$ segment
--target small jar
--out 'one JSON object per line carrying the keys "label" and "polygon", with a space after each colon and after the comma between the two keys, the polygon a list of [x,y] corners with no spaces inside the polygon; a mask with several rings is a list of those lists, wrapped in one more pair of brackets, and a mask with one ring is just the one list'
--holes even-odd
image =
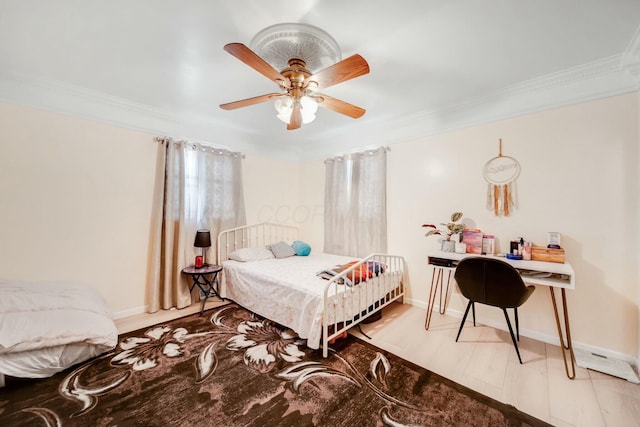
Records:
{"label": "small jar", "polygon": [[484,234],[482,240],[482,253],[489,255],[493,255],[494,253],[494,236],[492,235]]}
{"label": "small jar", "polygon": [[460,242],[456,242],[455,245],[455,253],[459,253],[462,254],[466,253],[466,243]]}

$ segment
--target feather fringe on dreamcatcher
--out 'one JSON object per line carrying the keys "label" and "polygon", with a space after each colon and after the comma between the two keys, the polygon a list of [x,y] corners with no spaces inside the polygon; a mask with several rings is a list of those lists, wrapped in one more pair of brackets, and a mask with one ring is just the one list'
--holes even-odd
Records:
{"label": "feather fringe on dreamcatcher", "polygon": [[500,185],[488,183],[487,186],[487,210],[493,211],[496,216],[504,215],[505,216],[509,216],[513,209],[517,208],[517,186],[515,181]]}

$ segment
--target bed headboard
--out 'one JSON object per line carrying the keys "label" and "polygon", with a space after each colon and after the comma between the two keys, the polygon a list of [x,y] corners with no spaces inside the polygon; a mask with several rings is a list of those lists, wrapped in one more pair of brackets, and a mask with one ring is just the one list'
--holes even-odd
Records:
{"label": "bed headboard", "polygon": [[217,263],[220,264],[224,261],[229,260],[228,255],[237,249],[251,247],[263,247],[267,245],[281,241],[290,243],[298,238],[298,227],[274,223],[264,223],[255,224],[224,230],[219,233],[217,243]]}

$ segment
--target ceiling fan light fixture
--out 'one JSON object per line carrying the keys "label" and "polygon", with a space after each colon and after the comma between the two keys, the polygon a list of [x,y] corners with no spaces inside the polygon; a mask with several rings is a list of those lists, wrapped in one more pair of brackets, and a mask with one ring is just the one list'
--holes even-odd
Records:
{"label": "ceiling fan light fixture", "polygon": [[277,118],[288,125],[289,123],[293,107],[293,103],[291,98],[287,96],[288,97],[282,97],[277,99],[274,104],[275,109],[277,112]]}
{"label": "ceiling fan light fixture", "polygon": [[[293,109],[293,99],[290,97],[282,97],[275,100],[274,106],[277,112],[277,118],[286,124],[290,123],[291,116]],[[316,113],[318,109],[318,103],[312,98],[308,96],[303,96],[300,100],[301,107],[300,109],[302,116],[302,120],[303,124],[311,123],[316,117]]]}
{"label": "ceiling fan light fixture", "polygon": [[303,96],[300,101],[301,105],[302,119],[304,124],[310,123],[315,119],[315,115],[318,109],[318,103],[312,98],[308,96]]}

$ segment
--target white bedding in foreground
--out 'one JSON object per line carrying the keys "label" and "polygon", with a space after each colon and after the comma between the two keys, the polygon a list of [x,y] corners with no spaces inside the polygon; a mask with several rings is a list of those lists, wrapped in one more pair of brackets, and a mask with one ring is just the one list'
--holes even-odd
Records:
{"label": "white bedding in foreground", "polygon": [[0,373],[13,376],[41,378],[50,376],[76,363],[83,361],[114,348],[117,343],[118,334],[110,312],[100,295],[92,289],[69,284],[53,283],[30,283],[0,282]]}
{"label": "white bedding in foreground", "polygon": [[282,259],[270,259],[257,261],[243,262],[229,260],[223,262],[223,271],[221,276],[220,291],[222,297],[231,299],[244,307],[258,314],[295,330],[301,338],[307,339],[307,345],[311,348],[317,349],[320,343],[323,306],[323,293],[328,281],[316,276],[317,272],[353,261],[358,258],[318,253],[307,256],[294,256]]}

